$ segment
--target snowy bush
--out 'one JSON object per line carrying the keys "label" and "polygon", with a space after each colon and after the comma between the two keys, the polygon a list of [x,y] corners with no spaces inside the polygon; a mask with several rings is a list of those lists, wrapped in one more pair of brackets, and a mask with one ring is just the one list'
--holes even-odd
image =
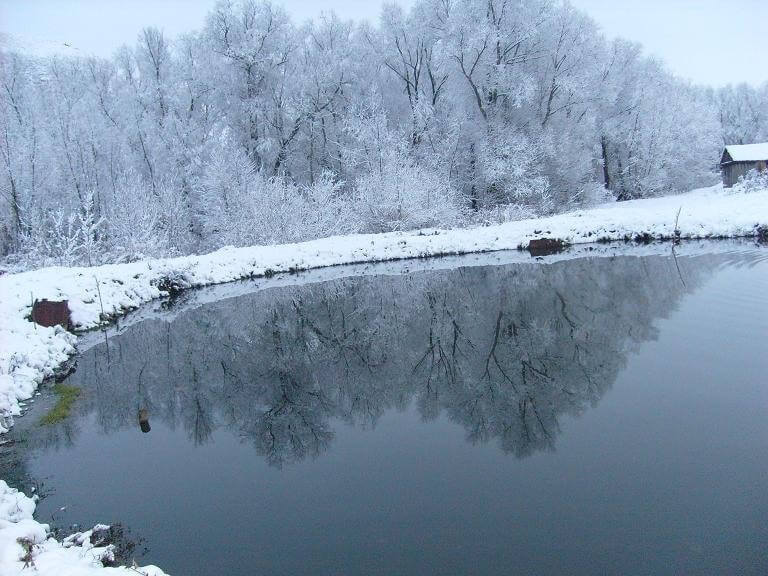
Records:
{"label": "snowy bush", "polygon": [[344,189],[344,182],[336,181],[333,174],[325,171],[315,183],[309,186],[300,187],[302,200],[302,213],[303,226],[308,233],[303,239],[353,233],[361,230],[361,220],[351,199]]}
{"label": "snowy bush", "polygon": [[105,247],[103,231],[106,221],[104,217],[97,217],[93,194],[88,194],[84,200],[82,208],[78,214],[78,227],[80,236],[79,241],[79,250],[81,260],[89,266],[100,263]]}
{"label": "snowy bush", "polygon": [[363,232],[377,232],[432,227],[446,228],[455,226],[464,220],[467,213],[465,204],[458,191],[452,187],[447,177],[440,174],[435,170],[411,162],[400,156],[390,155],[379,170],[374,170],[360,177],[355,184],[354,201],[355,209],[360,215]]}
{"label": "snowy bush", "polygon": [[[471,222],[475,224],[486,225],[536,218],[546,214],[547,204],[535,206],[513,202],[482,208],[474,212],[471,217]],[[588,183],[580,190],[571,196],[563,206],[566,209],[573,209],[588,208],[616,200],[613,194],[600,183]]]}
{"label": "snowy bush", "polygon": [[21,237],[21,250],[17,256],[19,260],[44,265],[69,266],[83,264],[91,266],[101,263],[104,258],[104,231],[106,219],[96,216],[93,196],[89,194],[85,197],[82,209],[76,212],[59,207],[45,214],[39,209],[29,210],[29,217],[24,223],[24,232]]}
{"label": "snowy bush", "polygon": [[172,183],[163,183],[158,186],[157,195],[158,214],[159,218],[158,227],[167,244],[166,254],[174,255],[186,252],[195,247],[190,226],[191,220],[189,206],[184,193]]}
{"label": "snowy bush", "polygon": [[159,199],[152,194],[152,190],[133,174],[129,173],[119,181],[110,204],[107,229],[113,254],[116,259],[132,261],[147,257],[155,257],[163,255],[170,251],[169,235],[160,227],[161,215]]}
{"label": "snowy bush", "polygon": [[108,259],[116,261],[133,261],[148,257],[174,256],[188,252],[194,244],[190,227],[191,218],[188,206],[182,193],[171,184],[161,183],[153,189],[149,184],[133,171],[127,171],[117,181],[108,202],[108,213],[106,224],[108,251]]}
{"label": "snowy bush", "polygon": [[326,174],[312,186],[300,186],[280,177],[266,177],[261,173],[257,173],[253,177],[244,196],[239,197],[233,207],[238,212],[231,217],[239,224],[234,231],[239,244],[271,244],[302,241],[308,239],[353,232],[357,229],[351,211],[351,204],[343,200],[339,186],[333,183],[332,177]]}
{"label": "snowy bush", "polygon": [[492,131],[487,139],[480,148],[478,156],[478,169],[479,173],[478,184],[486,190],[485,205],[504,204],[514,204],[527,206],[539,213],[550,213],[554,207],[548,181],[540,172],[539,150],[531,141],[521,134],[517,134],[501,131]]}
{"label": "snowy bush", "polygon": [[222,243],[240,246],[252,244],[270,244],[296,240],[298,233],[298,217],[294,221],[296,197],[298,190],[280,178],[268,178],[259,173],[254,173],[240,188],[229,190],[219,208],[219,213],[214,221],[216,226],[216,232]]}
{"label": "snowy bush", "polygon": [[76,214],[66,211],[60,207],[45,215],[37,211],[31,214],[25,226],[26,230],[22,237],[22,252],[32,261],[63,266],[69,266],[78,262],[78,243],[80,235],[76,223]]}
{"label": "snowy bush", "polygon": [[756,171],[758,170],[751,170],[745,175],[739,178],[739,182],[733,187],[733,191],[737,193],[749,193],[764,190],[768,190],[768,170]]}
{"label": "snowy bush", "polygon": [[522,220],[537,217],[537,213],[529,207],[518,204],[500,204],[496,206],[483,208],[476,211],[472,216],[472,223],[483,225],[485,226],[507,222]]}
{"label": "snowy bush", "polygon": [[203,217],[205,232],[213,246],[228,245],[243,246],[247,245],[284,243],[353,232],[359,230],[359,223],[354,214],[352,204],[342,190],[342,183],[336,182],[331,172],[325,172],[311,185],[301,186],[283,177],[269,177],[257,170],[244,153],[233,150],[230,155],[216,154],[201,181],[207,209]]}
{"label": "snowy bush", "polygon": [[572,197],[568,203],[569,207],[578,208],[588,208],[607,203],[615,200],[614,194],[601,183],[593,182],[586,184]]}

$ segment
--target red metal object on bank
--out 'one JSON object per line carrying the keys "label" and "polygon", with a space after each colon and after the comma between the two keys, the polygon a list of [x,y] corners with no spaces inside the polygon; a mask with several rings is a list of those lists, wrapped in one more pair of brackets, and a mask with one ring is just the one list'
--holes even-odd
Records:
{"label": "red metal object on bank", "polygon": [[70,313],[67,300],[61,301],[51,301],[44,299],[34,301],[32,312],[32,318],[34,322],[42,326],[49,327],[59,325],[69,330],[70,325]]}

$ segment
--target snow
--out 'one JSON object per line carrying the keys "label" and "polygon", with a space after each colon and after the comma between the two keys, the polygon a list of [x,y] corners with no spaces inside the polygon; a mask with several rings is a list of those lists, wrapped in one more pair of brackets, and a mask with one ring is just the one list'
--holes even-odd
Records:
{"label": "snow", "polygon": [[126,575],[163,576],[164,572],[155,566],[106,568],[102,564],[102,558],[110,558],[112,553],[111,546],[101,547],[90,545],[91,536],[95,530],[109,528],[103,525],[98,525],[91,530],[71,535],[60,542],[50,536],[48,525],[37,522],[33,517],[35,506],[35,500],[8,486],[5,481],[0,480],[0,574],[7,576],[36,574],[43,576],[115,576]]}
{"label": "snow", "polygon": [[732,145],[726,146],[726,150],[729,154],[734,162],[751,162],[768,160],[768,142],[762,143],[740,145]]}
{"label": "snow", "polygon": [[[60,328],[43,328],[27,320],[34,299],[68,300],[75,329],[88,330],[166,294],[161,288],[171,283],[181,288],[206,286],[281,272],[328,267],[355,263],[388,261],[434,256],[511,250],[526,246],[531,239],[547,237],[558,238],[577,244],[645,235],[660,238],[674,238],[677,229],[681,238],[735,237],[756,236],[759,225],[768,228],[768,189],[747,194],[725,193],[720,185],[681,195],[611,204],[550,217],[471,229],[420,231],[334,237],[293,244],[239,248],[226,247],[210,254],[85,268],[49,268],[0,276],[0,433],[5,432],[22,409],[19,403],[33,395],[37,386],[76,351],[76,337]],[[46,538],[47,527],[32,520],[33,501],[0,481],[0,575],[20,573],[23,565],[18,559],[25,553],[16,539],[23,537],[35,543],[35,564],[41,574],[89,574],[98,561],[90,551]],[[158,569],[150,566],[149,574],[162,574]],[[72,565],[70,573],[62,567]]]}

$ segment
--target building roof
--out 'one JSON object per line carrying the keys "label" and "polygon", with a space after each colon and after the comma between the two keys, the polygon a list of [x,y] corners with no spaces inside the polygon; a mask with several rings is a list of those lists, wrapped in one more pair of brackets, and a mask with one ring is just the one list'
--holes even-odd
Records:
{"label": "building roof", "polygon": [[725,152],[727,152],[733,162],[749,162],[764,161],[768,160],[768,142],[764,143],[760,143],[741,145],[729,145],[725,147]]}

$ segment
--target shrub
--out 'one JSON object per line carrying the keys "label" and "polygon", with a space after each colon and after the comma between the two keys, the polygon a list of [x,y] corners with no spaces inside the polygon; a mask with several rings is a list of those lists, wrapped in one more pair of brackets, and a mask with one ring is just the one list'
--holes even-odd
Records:
{"label": "shrub", "polygon": [[750,193],[764,190],[768,190],[768,170],[757,171],[753,169],[743,176],[739,178],[739,182],[733,187],[733,191],[739,193]]}
{"label": "shrub", "polygon": [[380,232],[430,227],[447,228],[457,226],[467,214],[466,206],[459,192],[452,187],[447,177],[430,168],[426,168],[399,157],[389,157],[381,169],[362,175],[355,184],[354,205],[359,214],[364,232]]}

